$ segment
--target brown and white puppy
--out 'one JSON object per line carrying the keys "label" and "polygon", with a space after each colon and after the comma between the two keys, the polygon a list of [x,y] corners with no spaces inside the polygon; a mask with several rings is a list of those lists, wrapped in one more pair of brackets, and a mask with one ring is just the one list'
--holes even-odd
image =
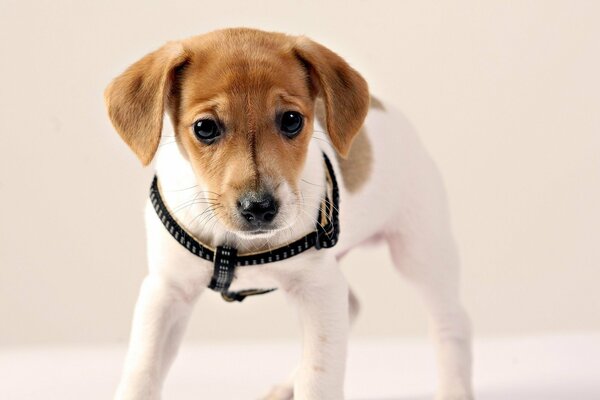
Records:
{"label": "brown and white puppy", "polygon": [[[337,54],[307,38],[247,29],[228,29],[169,43],[134,64],[108,86],[105,96],[110,118],[118,132],[145,166],[155,158],[165,202],[188,232],[212,247],[228,242],[242,253],[279,247],[311,232],[325,188],[325,173],[321,153],[328,154],[341,181],[341,234],[338,246],[320,251],[310,250],[296,257],[266,265],[238,268],[231,290],[279,287],[298,305],[304,328],[304,350],[301,364],[291,379],[268,394],[266,399],[327,400],[342,399],[347,334],[350,320],[356,313],[356,304],[337,263],[353,247],[372,240],[388,243],[396,267],[419,289],[429,309],[439,357],[440,382],[437,399],[471,400],[469,321],[458,299],[458,259],[452,237],[443,187],[436,168],[401,114],[370,100],[366,81]],[[146,213],[148,237],[149,275],[145,278],[136,308],[128,356],[116,399],[158,399],[166,372],[174,358],[193,303],[210,282],[213,265],[194,256],[169,235],[149,204]],[[173,129],[163,129],[164,112],[170,116]],[[174,145],[162,146],[157,155],[161,138]]]}

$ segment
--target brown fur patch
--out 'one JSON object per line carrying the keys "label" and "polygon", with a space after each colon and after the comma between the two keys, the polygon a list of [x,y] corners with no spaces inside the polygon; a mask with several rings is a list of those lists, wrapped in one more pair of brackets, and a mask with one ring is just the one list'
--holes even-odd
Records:
{"label": "brown fur patch", "polygon": [[[363,78],[340,57],[328,49],[306,38],[249,29],[224,29],[169,44],[142,59],[113,81],[106,92],[106,99],[113,125],[145,165],[149,163],[157,149],[165,109],[171,114],[178,143],[189,160],[195,172],[219,198],[218,216],[234,230],[240,227],[240,216],[236,214],[236,203],[244,192],[274,191],[277,186],[285,182],[296,192],[312,134],[315,103],[317,97],[324,101],[326,113],[323,117],[333,145],[342,156],[346,156],[367,112],[369,100],[367,85]],[[286,111],[294,111],[304,115],[304,129],[293,139],[282,136],[277,118]],[[193,124],[204,117],[217,121],[222,134],[211,144],[198,141],[193,132]]]}
{"label": "brown fur patch", "polygon": [[358,192],[365,184],[369,179],[372,173],[373,165],[373,150],[365,127],[363,126],[354,140],[353,144],[347,157],[343,158],[339,156],[337,157],[342,176],[343,183],[348,191],[352,193]]}
{"label": "brown fur patch", "polygon": [[[373,165],[373,152],[371,143],[369,138],[365,126],[362,126],[359,132],[356,136],[349,151],[347,157],[342,157],[336,154],[342,177],[345,188],[351,193],[357,192],[361,189],[371,176]],[[325,110],[322,102],[317,102],[315,113],[316,118],[322,126],[325,126]],[[371,97],[371,104],[373,108],[383,107],[383,103],[380,102]]]}
{"label": "brown fur patch", "polygon": [[370,108],[385,111],[385,106],[383,102],[377,98],[373,96],[371,96],[370,100]]}
{"label": "brown fur patch", "polygon": [[[211,190],[220,194],[220,202],[224,207],[220,209],[222,219],[232,228],[237,228],[235,206],[240,196],[247,192],[273,192],[276,187],[285,182],[296,192],[311,134],[314,99],[310,94],[302,67],[290,49],[289,37],[279,34],[267,34],[256,31],[238,30],[214,33],[191,39],[185,44],[192,50],[188,64],[181,78],[180,111],[177,133],[197,175],[201,176]],[[305,116],[306,128],[294,139],[284,138],[278,128],[277,119],[280,114],[289,110],[297,111]],[[190,128],[197,119],[208,117],[217,121],[222,128],[222,135],[215,143],[208,145],[198,141]]]}

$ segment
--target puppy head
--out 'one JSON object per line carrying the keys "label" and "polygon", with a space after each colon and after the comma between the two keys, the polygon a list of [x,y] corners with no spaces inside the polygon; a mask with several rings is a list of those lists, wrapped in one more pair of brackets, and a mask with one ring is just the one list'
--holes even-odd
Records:
{"label": "puppy head", "polygon": [[342,156],[346,155],[366,116],[369,100],[367,85],[363,78],[340,57],[326,48],[306,38],[246,29],[227,29],[176,42],[171,42],[132,65],[109,85],[105,93],[106,104],[113,125],[144,165],[149,164],[156,153],[161,135],[163,116],[168,111],[173,123],[177,140],[200,182],[218,197],[216,213],[226,227],[236,233],[257,234],[276,231],[288,227],[300,212],[299,182],[312,132],[316,98],[321,97],[325,105],[327,129],[333,145]]}

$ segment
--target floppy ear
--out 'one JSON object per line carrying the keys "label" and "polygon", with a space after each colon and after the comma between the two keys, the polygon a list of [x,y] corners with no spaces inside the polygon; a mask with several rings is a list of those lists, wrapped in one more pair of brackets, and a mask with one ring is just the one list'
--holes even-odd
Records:
{"label": "floppy ear", "polygon": [[325,105],[327,129],[333,145],[342,157],[347,156],[354,138],[362,126],[368,110],[370,100],[367,83],[359,73],[348,65],[341,57],[325,47],[305,37],[299,37],[294,47],[295,54],[308,71],[313,93],[322,97]]}
{"label": "floppy ear", "polygon": [[186,54],[181,43],[171,42],[144,57],[132,65],[124,72],[110,83],[105,92],[105,100],[109,116],[116,130],[141,161],[143,165],[148,165],[156,153],[160,139],[165,108],[165,103],[170,92],[175,69],[186,62]]}

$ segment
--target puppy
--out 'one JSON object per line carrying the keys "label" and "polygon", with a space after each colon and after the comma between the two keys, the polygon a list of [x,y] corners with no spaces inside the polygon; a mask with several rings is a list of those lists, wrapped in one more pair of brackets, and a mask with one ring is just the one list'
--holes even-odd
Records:
{"label": "puppy", "polygon": [[[458,258],[451,232],[444,190],[438,171],[406,121],[388,105],[370,99],[366,81],[336,53],[306,38],[248,29],[226,29],[167,44],[136,62],[106,88],[105,97],[110,118],[118,133],[145,166],[156,157],[156,177],[146,211],[149,272],[142,285],[134,317],[128,353],[116,400],[159,399],[166,374],[174,358],[195,300],[209,286],[229,300],[242,300],[247,296],[280,288],[298,308],[303,326],[304,348],[301,363],[288,382],[276,386],[265,399],[342,400],[348,330],[358,306],[339,268],[340,260],[353,248],[367,242],[387,243],[396,269],[418,289],[430,314],[439,367],[438,400],[472,400],[469,321],[458,297]],[[174,130],[163,135],[163,114],[169,115]],[[377,265],[364,265],[377,277]]]}

